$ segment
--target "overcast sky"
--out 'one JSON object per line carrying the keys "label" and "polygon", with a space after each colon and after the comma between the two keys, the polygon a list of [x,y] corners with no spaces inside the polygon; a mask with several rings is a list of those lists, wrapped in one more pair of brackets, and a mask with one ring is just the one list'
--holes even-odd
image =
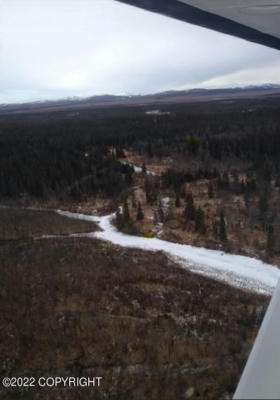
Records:
{"label": "overcast sky", "polygon": [[71,96],[87,96],[106,93],[127,94],[152,93],[165,90],[201,87],[224,87],[241,85],[271,83],[280,83],[280,52],[225,35],[141,10],[110,0],[0,0],[0,103],[60,98]]}

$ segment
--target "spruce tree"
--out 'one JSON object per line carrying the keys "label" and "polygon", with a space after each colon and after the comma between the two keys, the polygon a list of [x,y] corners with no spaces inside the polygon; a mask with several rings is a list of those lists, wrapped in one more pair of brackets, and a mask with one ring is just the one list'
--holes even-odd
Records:
{"label": "spruce tree", "polygon": [[151,190],[151,186],[149,181],[147,177],[145,180],[145,187],[146,199],[147,203],[152,203],[152,197]]}
{"label": "spruce tree", "polygon": [[227,237],[226,226],[224,216],[224,214],[223,209],[220,214],[219,229],[219,236],[221,241],[223,242],[227,242]]}
{"label": "spruce tree", "polygon": [[132,173],[131,175],[130,171],[126,173],[125,176],[125,184],[128,186],[130,186],[133,180],[132,177]]}
{"label": "spruce tree", "polygon": [[229,189],[230,187],[230,183],[229,176],[227,172],[224,172],[223,177],[223,185],[225,189]]}
{"label": "spruce tree", "polygon": [[116,226],[119,231],[123,226],[123,217],[119,209],[119,207],[116,213]]}
{"label": "spruce tree", "polygon": [[129,207],[128,206],[127,200],[124,201],[123,210],[123,219],[124,223],[127,223],[130,219]]}
{"label": "spruce tree", "polygon": [[268,227],[267,234],[266,252],[268,256],[273,256],[274,252],[275,242],[274,234],[274,230],[273,226],[269,225],[271,226]]}
{"label": "spruce tree", "polygon": [[165,218],[165,217],[162,206],[161,201],[159,201],[158,210],[157,209],[158,213],[158,218],[160,222],[164,222]]}
{"label": "spruce tree", "polygon": [[153,221],[154,225],[157,225],[159,221],[158,210],[154,209],[153,212]]}
{"label": "spruce tree", "polygon": [[205,233],[206,229],[204,217],[204,213],[200,206],[199,205],[197,212],[195,214],[195,230],[200,233],[202,234]]}
{"label": "spruce tree", "polygon": [[213,235],[216,241],[218,239],[219,235],[219,225],[218,221],[215,221],[213,224]]}
{"label": "spruce tree", "polygon": [[148,145],[147,154],[148,152],[148,157],[151,158],[153,157],[153,151],[151,143],[149,141]]}
{"label": "spruce tree", "polygon": [[118,159],[120,158],[124,158],[125,156],[124,152],[122,148],[117,147],[115,151],[115,154]]}
{"label": "spruce tree", "polygon": [[82,193],[79,185],[76,183],[71,190],[71,195],[74,199],[74,200],[78,201],[78,202],[82,200]]}
{"label": "spruce tree", "polygon": [[175,206],[177,208],[179,208],[181,204],[180,197],[178,193],[176,193]]}
{"label": "spruce tree", "polygon": [[137,208],[136,198],[135,195],[135,191],[134,193],[133,191],[131,200],[132,204],[132,208],[135,209]]}
{"label": "spruce tree", "polygon": [[195,216],[196,212],[193,199],[192,193],[190,192],[187,196],[186,202],[185,213],[185,217],[191,219],[191,220],[195,220]]}
{"label": "spruce tree", "polygon": [[268,200],[266,195],[262,195],[259,200],[259,206],[260,214],[260,218],[263,224],[265,223],[266,215],[266,213],[268,209]]}
{"label": "spruce tree", "polygon": [[174,217],[174,207],[172,203],[174,202],[170,201],[168,205],[167,213],[166,214],[167,220],[172,220]]}
{"label": "spruce tree", "polygon": [[142,210],[140,202],[138,202],[137,214],[136,219],[138,221],[140,221],[144,219],[144,215]]}
{"label": "spruce tree", "polygon": [[208,186],[208,194],[209,198],[213,198],[214,196],[213,186],[211,182],[210,182]]}

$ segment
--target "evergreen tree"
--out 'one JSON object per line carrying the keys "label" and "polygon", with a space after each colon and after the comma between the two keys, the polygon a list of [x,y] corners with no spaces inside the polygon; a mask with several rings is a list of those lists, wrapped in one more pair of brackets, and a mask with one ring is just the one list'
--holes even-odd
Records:
{"label": "evergreen tree", "polygon": [[247,187],[246,185],[244,192],[244,200],[246,209],[248,210],[250,205],[250,196],[251,194],[248,188]]}
{"label": "evergreen tree", "polygon": [[165,218],[165,217],[162,206],[161,201],[159,201],[158,210],[158,218],[160,222],[164,222]]}
{"label": "evergreen tree", "polygon": [[229,189],[230,187],[230,183],[229,176],[227,172],[224,172],[223,177],[223,185],[225,189]]}
{"label": "evergreen tree", "polygon": [[206,232],[206,228],[205,224],[204,213],[200,206],[199,205],[198,209],[195,214],[195,230],[200,233],[202,234]]}
{"label": "evergreen tree", "polygon": [[124,223],[126,223],[130,220],[130,216],[128,204],[127,200],[124,201],[123,210],[123,219]]}
{"label": "evergreen tree", "polygon": [[180,196],[177,192],[176,194],[175,205],[176,208],[179,208],[181,204]]}
{"label": "evergreen tree", "polygon": [[130,171],[126,173],[125,176],[125,184],[128,186],[130,186],[132,182],[133,181],[131,172]]}
{"label": "evergreen tree", "polygon": [[134,193],[133,191],[131,200],[132,204],[132,208],[135,209],[137,208],[136,198],[135,195],[135,191]]}
{"label": "evergreen tree", "polygon": [[116,156],[119,160],[119,158],[124,158],[125,156],[124,152],[122,148],[117,147],[115,151]]}
{"label": "evergreen tree", "polygon": [[267,197],[268,196],[262,195],[259,200],[259,204],[260,218],[263,223],[265,222],[266,213],[268,209],[268,201]]}
{"label": "evergreen tree", "polygon": [[179,191],[179,195],[183,198],[186,198],[186,193],[184,184],[182,184]]}
{"label": "evergreen tree", "polygon": [[80,200],[81,202],[82,196],[81,190],[78,184],[75,184],[71,190],[71,195],[74,199],[75,200],[79,202]]}
{"label": "evergreen tree", "polygon": [[154,209],[153,212],[153,221],[154,225],[157,225],[159,221],[158,210]]}
{"label": "evergreen tree", "polygon": [[229,176],[227,172],[224,172],[222,176],[223,177],[219,176],[218,181],[218,186],[220,189],[229,190],[230,188],[230,183]]}
{"label": "evergreen tree", "polygon": [[196,212],[194,203],[192,194],[191,192],[187,195],[185,211],[184,213],[186,218],[193,220],[195,220],[195,214]]}
{"label": "evergreen tree", "polygon": [[145,180],[145,187],[146,199],[147,203],[151,203],[152,201],[151,187],[150,182],[147,177]]}
{"label": "evergreen tree", "polygon": [[274,230],[273,226],[270,225],[268,228],[267,233],[267,235],[266,252],[268,256],[273,256],[274,252],[275,243]]}
{"label": "evergreen tree", "polygon": [[153,157],[153,151],[151,143],[149,141],[148,145],[147,154],[148,152],[148,157],[151,158]]}
{"label": "evergreen tree", "polygon": [[223,209],[220,214],[219,229],[219,237],[222,242],[227,242],[227,236],[225,220],[224,215]]}
{"label": "evergreen tree", "polygon": [[121,213],[119,207],[116,213],[116,226],[118,230],[122,229],[123,225],[123,217]]}
{"label": "evergreen tree", "polygon": [[167,214],[166,212],[167,216],[166,214],[168,220],[170,220],[174,218],[174,207],[171,201],[170,201],[168,205]]}
{"label": "evergreen tree", "polygon": [[138,202],[138,206],[136,220],[139,221],[143,220],[144,219],[144,215],[142,210],[140,202]]}
{"label": "evergreen tree", "polygon": [[213,224],[213,235],[216,241],[217,239],[218,241],[219,233],[219,225],[218,221],[215,221]]}
{"label": "evergreen tree", "polygon": [[208,194],[209,198],[213,198],[214,197],[213,186],[211,182],[210,182],[208,186]]}

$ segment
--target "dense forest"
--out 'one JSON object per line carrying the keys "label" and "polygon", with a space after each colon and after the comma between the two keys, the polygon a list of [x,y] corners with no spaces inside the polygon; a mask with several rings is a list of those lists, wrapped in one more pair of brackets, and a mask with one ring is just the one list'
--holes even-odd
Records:
{"label": "dense forest", "polygon": [[54,197],[62,198],[66,196],[80,201],[82,194],[94,194],[100,191],[112,197],[130,183],[132,170],[113,159],[107,157],[108,149],[106,145],[106,138],[103,142],[103,132],[96,129],[90,121],[79,121],[79,125],[74,124],[70,121],[65,120],[51,121],[24,121],[20,120],[10,121],[1,121],[0,148],[0,192],[2,197],[13,197],[27,195],[43,198]]}
{"label": "dense forest", "polygon": [[[149,157],[179,156],[187,161],[191,158],[196,158],[200,162],[199,168],[191,173],[189,167],[175,174],[171,172],[165,179],[173,182],[175,188],[183,182],[206,177],[222,175],[219,180],[226,186],[227,176],[223,175],[236,167],[240,161],[249,165],[246,171],[247,179],[239,183],[245,191],[255,190],[257,181],[266,193],[268,186],[273,178],[279,183],[280,117],[276,101],[252,103],[244,100],[231,104],[226,103],[198,105],[177,105],[163,106],[169,110],[169,114],[158,117],[146,115],[143,107],[120,108],[89,111],[77,114],[58,113],[11,117],[0,116],[0,197],[16,197],[25,193],[34,197],[67,196],[78,198],[82,194],[88,194],[100,192],[113,196],[130,183],[132,170],[117,161],[123,149],[131,149],[140,154],[146,153]],[[218,162],[224,167],[218,171],[211,167]],[[112,147],[118,149],[114,158],[108,150]]]}
{"label": "dense forest", "polygon": [[[144,185],[147,203],[156,203],[159,189],[164,187],[173,190],[178,205],[182,198],[186,205],[185,216],[194,221],[195,231],[203,234],[208,230],[205,221],[205,210],[203,204],[194,207],[194,213],[190,212],[191,207],[188,203],[192,194],[185,191],[185,184],[207,180],[209,198],[218,198],[224,201],[230,197],[241,196],[246,206],[246,211],[251,227],[258,222],[267,238],[267,253],[272,253],[275,246],[275,232],[278,228],[280,172],[280,131],[280,118],[278,100],[273,98],[262,100],[223,101],[208,103],[163,105],[159,114],[147,112],[152,107],[118,107],[88,110],[77,113],[63,112],[6,116],[0,116],[0,195],[2,199],[12,198],[17,199],[25,197],[32,198],[82,201],[95,194],[117,200],[133,185],[133,167],[120,161],[127,150],[142,157],[143,163],[169,159],[169,166],[159,176],[146,178]],[[217,226],[222,223],[221,215],[224,211],[219,209],[219,220],[212,218],[212,237],[223,236]],[[256,236],[254,247],[261,247]],[[138,217],[143,212],[139,204]]]}

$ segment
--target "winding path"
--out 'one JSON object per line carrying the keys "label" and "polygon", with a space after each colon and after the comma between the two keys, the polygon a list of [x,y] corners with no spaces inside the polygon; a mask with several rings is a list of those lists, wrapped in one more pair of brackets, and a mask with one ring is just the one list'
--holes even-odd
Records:
{"label": "winding path", "polygon": [[119,232],[111,223],[114,214],[100,217],[68,212],[66,211],[56,210],[57,213],[66,217],[94,222],[98,224],[103,231],[81,234],[74,234],[70,236],[95,238],[110,242],[119,246],[136,248],[148,251],[163,251],[175,261],[192,272],[204,275],[217,280],[225,282],[233,286],[249,290],[253,292],[268,294],[272,293],[280,277],[280,270],[275,266],[264,263],[256,259],[244,256],[228,254],[220,251],[169,242],[157,238],[149,239],[130,235]]}

